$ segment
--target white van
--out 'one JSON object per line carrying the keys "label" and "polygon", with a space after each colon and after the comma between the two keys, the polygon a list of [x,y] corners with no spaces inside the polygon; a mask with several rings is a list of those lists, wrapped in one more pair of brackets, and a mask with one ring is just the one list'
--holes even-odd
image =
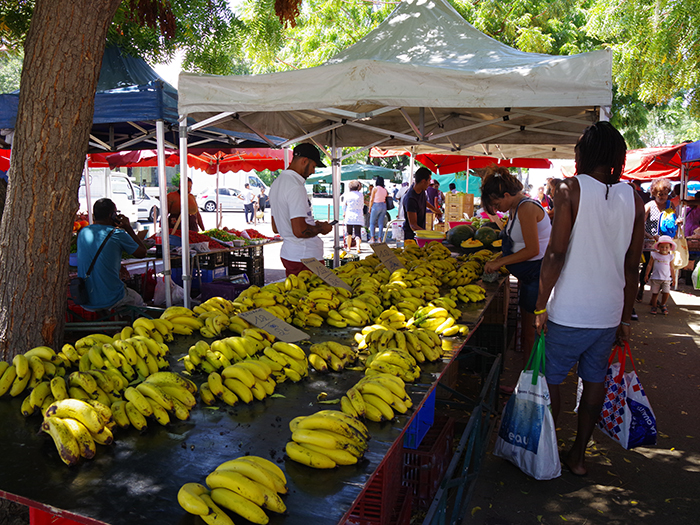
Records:
{"label": "white van", "polygon": [[[259,195],[261,187],[265,189],[265,193],[269,195],[269,187],[253,172],[248,172],[241,171],[237,172],[228,172],[220,174],[219,187],[231,188],[243,192],[246,183],[250,184],[250,188],[254,194]],[[208,186],[214,187],[213,180],[210,181]]]}
{"label": "white van", "polygon": [[[133,224],[141,220],[151,219],[150,214],[158,214],[159,204],[156,199],[148,199],[142,189],[131,180],[125,173],[113,172],[105,168],[90,168],[89,172],[91,204],[101,198],[110,198],[116,205],[118,212],[128,217]],[[85,183],[85,177],[82,178],[78,193],[79,205],[79,212],[88,213]]]}

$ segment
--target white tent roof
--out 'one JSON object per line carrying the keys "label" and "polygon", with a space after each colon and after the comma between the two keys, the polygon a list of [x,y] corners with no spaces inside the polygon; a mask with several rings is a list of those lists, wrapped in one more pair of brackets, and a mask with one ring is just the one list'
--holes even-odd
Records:
{"label": "white tent roof", "polygon": [[324,65],[308,69],[253,76],[218,76],[181,73],[179,80],[179,113],[234,130],[288,137],[290,143],[310,138],[322,145],[331,145],[331,129],[336,129],[336,146],[380,146],[421,145],[435,149],[479,154],[499,152],[507,157],[532,155],[532,145],[537,145],[538,157],[571,157],[572,146],[586,126],[600,119],[600,107],[612,104],[611,50],[605,50],[570,56],[554,56],[517,51],[483,34],[468,23],[444,0],[406,0],[375,30]]}

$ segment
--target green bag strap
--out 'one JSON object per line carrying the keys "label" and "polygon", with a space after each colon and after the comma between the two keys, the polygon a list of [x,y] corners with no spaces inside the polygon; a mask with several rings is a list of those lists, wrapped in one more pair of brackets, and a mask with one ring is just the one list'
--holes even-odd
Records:
{"label": "green bag strap", "polygon": [[543,334],[538,334],[531,353],[525,368],[525,370],[532,370],[533,372],[532,384],[536,386],[540,372],[543,374],[545,373],[545,338]]}

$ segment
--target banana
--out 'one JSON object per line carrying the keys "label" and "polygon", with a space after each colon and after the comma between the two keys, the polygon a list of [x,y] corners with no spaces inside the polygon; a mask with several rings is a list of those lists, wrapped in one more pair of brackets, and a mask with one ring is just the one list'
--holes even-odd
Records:
{"label": "banana", "polygon": [[85,373],[90,375],[94,378],[98,388],[99,389],[106,393],[111,393],[115,390],[115,386],[112,380],[112,376],[101,370],[90,370]]}
{"label": "banana", "polygon": [[82,388],[78,387],[70,387],[68,390],[68,398],[72,398],[84,401],[90,400],[91,398]]}
{"label": "banana", "polygon": [[358,458],[346,450],[332,449],[323,448],[318,446],[306,443],[302,443],[301,446],[312,451],[328,456],[331,459],[338,465],[342,466],[347,465],[352,465],[358,463]]}
{"label": "banana", "polygon": [[237,472],[242,475],[255,481],[271,490],[275,491],[277,486],[273,478],[268,472],[267,470],[253,463],[241,461],[237,459],[225,462],[219,465],[215,470],[220,471],[228,471]]}
{"label": "banana", "polygon": [[144,396],[157,403],[159,406],[168,411],[174,411],[174,405],[172,397],[159,386],[156,384],[143,382],[135,387]]}
{"label": "banana", "polygon": [[324,454],[305,447],[293,441],[291,441],[286,444],[286,453],[292,460],[310,467],[320,469],[331,469],[336,467],[336,463],[328,456]]}
{"label": "banana", "polygon": [[290,343],[281,342],[277,342],[272,345],[273,349],[286,355],[298,361],[306,360],[306,355],[302,349],[298,346]]}
{"label": "banana", "polygon": [[209,406],[213,405],[217,401],[214,395],[211,391],[209,387],[208,383],[205,382],[200,386],[199,391],[202,402]]}
{"label": "banana", "polygon": [[[125,411],[128,418],[132,426],[141,431],[147,427],[147,422],[142,412],[137,409],[133,402],[129,401],[125,403]],[[149,402],[143,400],[147,403]]]}
{"label": "banana", "polygon": [[367,405],[371,405],[378,409],[381,413],[383,418],[388,421],[392,420],[394,416],[394,412],[389,403],[385,402],[381,397],[371,394],[363,394],[363,398]]}
{"label": "banana", "polygon": [[23,416],[26,417],[33,415],[37,407],[33,404],[31,400],[31,396],[26,396],[23,401],[21,405],[20,410]]}
{"label": "banana", "polygon": [[355,418],[351,417],[344,413],[339,411],[333,410],[321,410],[315,414],[339,419],[349,425],[356,429],[360,435],[364,437],[365,441],[370,440],[370,435],[368,430],[366,426],[362,422]]}
{"label": "banana", "polygon": [[166,319],[172,322],[172,317],[196,317],[193,311],[188,308],[180,306],[171,306],[166,309],[160,317],[162,319]]}
{"label": "banana", "polygon": [[217,372],[213,372],[208,375],[207,382],[210,390],[216,397],[220,397],[223,393],[223,388],[222,377]]}
{"label": "banana", "polygon": [[341,397],[340,406],[341,404],[341,411],[353,417],[359,417],[352,404],[349,398],[345,395]]}
{"label": "banana", "polygon": [[251,372],[256,378],[263,381],[268,379],[272,372],[272,369],[265,363],[261,362],[258,360],[246,359],[236,364],[237,366],[245,368]]}
{"label": "banana", "polygon": [[61,418],[69,417],[79,421],[93,434],[99,434],[103,427],[97,412],[91,405],[83,401],[76,399],[63,399],[65,400],[56,401],[47,408],[46,413],[47,417],[55,416]]}
{"label": "banana", "polygon": [[133,387],[128,387],[124,392],[124,396],[143,416],[148,417],[153,415],[153,411],[150,404],[141,392],[137,388]]}
{"label": "banana", "polygon": [[328,372],[329,367],[325,360],[319,355],[314,353],[311,353],[308,358],[310,364],[316,371],[320,373],[324,373]]}
{"label": "banana", "polygon": [[66,464],[70,466],[77,464],[80,457],[80,448],[76,440],[64,422],[60,417],[47,417],[42,424],[42,429],[51,436],[57,449],[62,461]]}
{"label": "banana", "polygon": [[29,364],[27,358],[22,354],[18,354],[14,356],[12,363],[15,367],[17,378],[23,379],[30,374]]}
{"label": "banana", "polygon": [[376,422],[381,422],[385,421],[385,418],[381,411],[375,406],[367,402],[366,407],[365,418],[371,421]]}
{"label": "banana", "polygon": [[245,367],[239,366],[239,362],[224,369],[221,374],[221,377],[225,379],[237,379],[247,387],[252,388],[256,383],[256,379],[252,372]]}
{"label": "banana", "polygon": [[173,332],[178,326],[190,328],[194,330],[199,330],[204,326],[204,322],[200,319],[195,317],[178,316],[167,319],[173,324]]}
{"label": "banana", "polygon": [[119,400],[111,405],[111,409],[114,421],[119,427],[126,428],[131,424],[126,412],[125,408],[126,402],[122,400]]}
{"label": "banana", "polygon": [[0,396],[2,396],[8,392],[12,386],[17,376],[16,369],[15,365],[10,365],[12,366],[7,367],[4,372],[0,378]]}
{"label": "banana", "polygon": [[56,354],[52,348],[45,346],[40,346],[31,349],[24,353],[24,356],[28,359],[33,356],[39,357],[41,359],[47,361],[52,361]]}
{"label": "banana", "polygon": [[346,393],[346,394],[359,418],[360,417],[364,417],[366,409],[365,403],[363,398],[360,392],[356,387],[351,387]]}
{"label": "banana", "polygon": [[298,423],[297,430],[305,429],[310,430],[325,430],[342,435],[354,441],[359,442],[362,446],[366,445],[366,441],[364,437],[358,433],[355,429],[339,419],[328,417],[321,415],[314,415],[305,418]]}
{"label": "banana", "polygon": [[96,395],[97,391],[97,384],[94,378],[90,374],[83,372],[78,371],[70,374],[68,381],[69,386],[76,386],[82,388],[88,395],[92,396]]}
{"label": "banana", "polygon": [[225,403],[231,406],[235,406],[238,402],[238,398],[234,392],[224,385],[222,385],[222,392],[218,397]]}
{"label": "banana", "polygon": [[66,427],[75,439],[79,448],[79,455],[87,459],[92,459],[96,453],[96,448],[95,443],[89,431],[85,427],[84,425],[77,420],[70,418],[63,418],[62,420]]}
{"label": "banana", "polygon": [[211,497],[213,501],[221,506],[234,512],[252,523],[261,525],[265,525],[269,522],[269,518],[262,509],[262,508],[244,497],[228,489],[219,487],[215,488],[211,491]]}
{"label": "banana", "polygon": [[[46,373],[46,369],[41,358],[35,355],[32,355],[27,358],[28,365],[31,373],[33,377],[37,380],[41,380]],[[47,362],[48,366],[52,363]]]}
{"label": "banana", "polygon": [[205,515],[210,513],[210,509],[206,503],[202,500],[200,496],[209,492],[206,487],[198,483],[185,483],[180,489],[177,496],[178,502],[182,508],[191,514],[198,515]]}
{"label": "banana", "polygon": [[207,525],[234,525],[234,524],[230,517],[218,507],[209,494],[201,494],[200,498],[206,503],[210,510],[209,514],[199,516]]}
{"label": "banana", "polygon": [[64,344],[61,351],[73,364],[79,360],[80,356],[73,345],[68,344]]}
{"label": "banana", "polygon": [[146,378],[145,382],[152,383],[162,386],[171,386],[183,387],[193,394],[197,393],[197,387],[192,381],[174,372],[160,371]]}
{"label": "banana", "polygon": [[252,483],[250,479],[237,472],[231,471],[222,471],[216,470],[208,475],[205,482],[211,489],[220,488],[225,488],[234,492],[244,497],[259,506],[263,505],[265,500],[263,492],[259,488],[257,484]]}
{"label": "banana", "polygon": [[275,493],[286,494],[288,491],[286,484],[287,483],[285,473],[276,464],[264,458],[257,456],[244,456],[237,459],[239,461],[251,463],[264,470],[271,476],[275,485],[274,491]]}
{"label": "banana", "polygon": [[233,378],[230,378],[225,380],[223,384],[229,389],[242,401],[247,404],[253,401],[254,397],[255,397],[251,389],[237,379]]}
{"label": "banana", "polygon": [[263,400],[266,396],[267,398],[267,389],[262,386],[261,382],[256,382],[251,389],[250,389],[253,394],[254,398],[258,400]]}
{"label": "banana", "polygon": [[292,440],[300,444],[306,443],[318,446],[323,448],[340,449],[346,450],[359,457],[363,456],[363,451],[366,445],[362,443],[358,443],[358,441],[333,432],[322,430],[311,430],[298,428],[292,435]]}
{"label": "banana", "polygon": [[160,425],[165,426],[170,423],[170,418],[167,410],[158,402],[149,397],[145,397],[151,406],[153,412],[153,416]]}
{"label": "banana", "polygon": [[168,386],[158,385],[166,394],[172,398],[176,399],[186,406],[188,409],[192,409],[196,404],[196,400],[194,396],[185,388],[177,386]]}
{"label": "banana", "polygon": [[41,407],[46,397],[52,393],[49,381],[43,381],[36,386],[30,393],[29,397],[32,407]]}
{"label": "banana", "polygon": [[24,392],[32,377],[30,372],[23,377],[17,376],[12,384],[9,392],[11,397],[16,397]]}
{"label": "banana", "polygon": [[132,324],[135,331],[140,327],[150,332],[156,330],[155,325],[151,319],[144,317],[140,317],[135,320]]}

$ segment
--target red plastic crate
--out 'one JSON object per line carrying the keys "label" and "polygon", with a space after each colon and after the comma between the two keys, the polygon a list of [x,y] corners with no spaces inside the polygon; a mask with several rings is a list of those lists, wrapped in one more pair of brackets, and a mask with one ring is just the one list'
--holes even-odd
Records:
{"label": "red plastic crate", "polygon": [[408,493],[408,487],[402,487],[399,497],[399,501],[395,509],[395,517],[391,521],[391,525],[409,525],[411,520],[412,512],[412,504],[413,498]]}
{"label": "red plastic crate", "polygon": [[454,435],[454,422],[453,418],[436,417],[433,425],[424,438],[418,450],[403,448],[403,471],[402,482],[413,495],[413,507],[420,509],[428,509],[439,487],[452,456],[453,450],[452,446]]}
{"label": "red plastic crate", "polygon": [[33,525],[79,525],[78,523],[70,519],[58,516],[30,506],[29,510],[30,524]]}
{"label": "red plastic crate", "polygon": [[402,487],[401,478],[397,473],[401,472],[402,458],[402,447],[398,446],[393,448],[385,458],[384,462],[379,469],[368,482],[365,490],[353,507],[346,523],[353,525],[390,525],[395,514],[395,510]]}

